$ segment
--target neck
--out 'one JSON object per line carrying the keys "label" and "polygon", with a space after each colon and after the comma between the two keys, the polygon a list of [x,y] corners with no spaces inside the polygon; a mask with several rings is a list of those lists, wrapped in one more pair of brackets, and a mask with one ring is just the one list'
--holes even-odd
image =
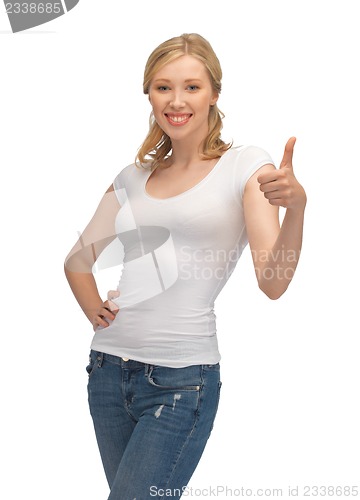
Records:
{"label": "neck", "polygon": [[202,143],[197,145],[191,144],[184,144],[184,141],[179,142],[173,141],[172,143],[171,164],[175,164],[185,166],[195,163],[193,162],[199,163],[202,159],[201,153],[202,149]]}

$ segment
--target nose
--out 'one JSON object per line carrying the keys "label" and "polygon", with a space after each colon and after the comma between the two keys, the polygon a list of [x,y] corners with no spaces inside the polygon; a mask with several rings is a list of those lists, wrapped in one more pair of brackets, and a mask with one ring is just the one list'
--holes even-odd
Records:
{"label": "nose", "polygon": [[175,92],[171,95],[170,106],[175,109],[179,109],[185,106],[184,98],[183,93],[182,91],[173,91]]}

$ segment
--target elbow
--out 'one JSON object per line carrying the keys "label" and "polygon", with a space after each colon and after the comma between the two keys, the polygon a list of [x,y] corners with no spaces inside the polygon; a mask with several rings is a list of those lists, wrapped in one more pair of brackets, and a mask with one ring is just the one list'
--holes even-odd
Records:
{"label": "elbow", "polygon": [[274,301],[279,299],[283,294],[284,292],[277,293],[275,292],[268,292],[264,291],[265,295],[270,299]]}
{"label": "elbow", "polygon": [[260,284],[259,285],[260,290],[261,290],[269,299],[274,301],[279,299],[285,292],[287,288],[288,287],[283,288],[264,286]]}
{"label": "elbow", "polygon": [[88,260],[83,258],[78,254],[77,254],[67,256],[64,262],[64,272],[67,278],[74,273],[82,273],[91,274],[94,262]]}

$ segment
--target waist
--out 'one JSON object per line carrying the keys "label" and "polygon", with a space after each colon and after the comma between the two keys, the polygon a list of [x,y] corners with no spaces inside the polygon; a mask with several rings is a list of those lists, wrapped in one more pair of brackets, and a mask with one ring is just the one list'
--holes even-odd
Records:
{"label": "waist", "polygon": [[213,364],[219,362],[220,356],[216,334],[209,335],[209,333],[202,335],[197,335],[190,333],[174,333],[154,331],[147,329],[146,324],[135,329],[131,326],[121,327],[121,323],[116,324],[112,323],[109,327],[97,330],[94,335],[91,345],[91,349],[116,356],[126,363],[126,359],[163,366],[176,367],[181,367],[198,364]]}

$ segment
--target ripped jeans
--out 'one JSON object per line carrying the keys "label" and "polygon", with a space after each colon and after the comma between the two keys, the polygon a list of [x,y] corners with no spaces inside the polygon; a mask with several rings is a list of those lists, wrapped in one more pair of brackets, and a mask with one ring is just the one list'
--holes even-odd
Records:
{"label": "ripped jeans", "polygon": [[195,365],[182,368],[172,368],[144,363],[132,360],[125,361],[120,357],[91,350],[88,368],[88,400],[98,445],[107,480],[110,488],[109,500],[140,500],[168,498],[170,493],[173,500],[181,497],[200,459],[212,429],[218,406],[221,385],[219,364],[209,365]]}

